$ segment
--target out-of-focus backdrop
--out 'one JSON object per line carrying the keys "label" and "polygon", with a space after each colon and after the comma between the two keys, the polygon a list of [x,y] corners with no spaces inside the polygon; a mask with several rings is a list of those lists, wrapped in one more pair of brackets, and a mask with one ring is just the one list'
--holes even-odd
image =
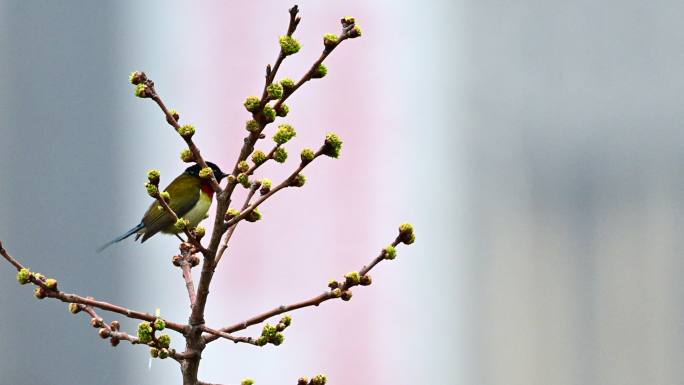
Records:
{"label": "out-of-focus backdrop", "polygon": [[[339,17],[353,14],[364,29],[363,38],[343,43],[328,60],[329,76],[310,83],[292,98],[287,121],[299,129],[290,151],[317,146],[325,132],[336,131],[346,140],[342,158],[336,161],[324,159],[310,167],[306,188],[285,192],[263,207],[265,221],[240,227],[216,277],[206,321],[215,326],[232,323],[277,305],[306,298],[322,291],[328,279],[359,268],[395,235],[396,225],[408,219],[416,225],[418,242],[400,249],[398,260],[378,266],[372,287],[357,289],[353,300],[295,312],[283,346],[262,349],[217,341],[205,353],[200,375],[205,381],[237,384],[243,377],[254,377],[259,384],[293,384],[299,376],[326,372],[332,384],[557,384],[679,384],[684,376],[684,299],[682,241],[684,134],[684,27],[684,5],[676,1],[414,1],[301,1],[301,52],[285,62],[281,75],[297,78],[320,53],[322,33],[339,31]],[[167,102],[198,128],[197,139],[206,157],[228,168],[233,164],[248,116],[241,105],[246,96],[261,92],[265,65],[275,60],[278,36],[286,30],[288,3],[278,1],[134,2],[41,1],[0,1],[0,240],[29,267],[58,278],[63,289],[101,298],[183,322],[189,312],[180,273],[169,263],[178,242],[159,236],[142,245],[126,241],[98,254],[95,248],[134,225],[150,202],[142,186],[148,168],[159,168],[166,183],[185,167],[177,159],[183,146],[151,101],[136,99],[126,77],[131,70],[146,70]],[[98,338],[84,316],[70,316],[64,303],[34,300],[30,288],[17,286],[11,267],[0,263],[0,384],[180,384],[179,370],[172,360],[149,362],[146,349],[124,343],[114,349]],[[294,156],[287,166],[264,167],[264,175],[276,180],[294,166]],[[108,320],[120,319],[131,332],[137,323],[101,312]],[[257,326],[241,334],[259,334]]]}

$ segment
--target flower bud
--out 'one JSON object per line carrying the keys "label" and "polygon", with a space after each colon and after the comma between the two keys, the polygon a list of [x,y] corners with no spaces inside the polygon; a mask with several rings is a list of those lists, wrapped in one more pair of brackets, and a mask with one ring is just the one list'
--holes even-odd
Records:
{"label": "flower bud", "polygon": [[410,245],[408,244],[412,244],[415,240],[415,236],[414,232],[413,227],[410,223],[404,223],[400,225],[399,230],[399,240],[405,244]]}
{"label": "flower bud", "polygon": [[[256,165],[260,165],[265,162],[267,158],[265,153],[261,150],[257,150],[252,153],[251,158],[254,164]],[[243,171],[244,172],[248,170]]]}
{"label": "flower bud", "polygon": [[248,222],[255,222],[261,219],[262,219],[262,215],[258,210],[258,208],[255,208],[247,214],[244,219]]}
{"label": "flower bud", "polygon": [[205,179],[211,179],[214,175],[213,171],[211,167],[203,167],[199,172],[199,174],[200,178]]}
{"label": "flower bud", "polygon": [[328,49],[335,47],[337,45],[339,38],[336,34],[330,33],[326,33],[323,38],[324,46]]}
{"label": "flower bud", "polygon": [[397,254],[395,246],[389,245],[383,249],[382,253],[384,257],[384,259],[391,260],[395,259]]}
{"label": "flower bud", "polygon": [[181,262],[182,258],[180,255],[174,255],[172,258],[172,264],[177,267],[179,267],[181,266]]}
{"label": "flower bud", "polygon": [[256,96],[250,96],[245,100],[244,105],[247,110],[248,111],[254,113],[258,111],[261,102],[259,98]]}
{"label": "flower bud", "polygon": [[360,26],[359,25],[355,25],[348,33],[348,37],[351,38],[356,38],[362,36],[363,32]]}
{"label": "flower bud", "polygon": [[281,345],[284,341],[284,334],[277,332],[273,337],[270,342],[274,345],[277,346]]}
{"label": "flower bud", "polygon": [[135,89],[134,93],[136,97],[143,98],[147,98],[151,96],[151,93],[148,86],[145,84],[138,84]]}
{"label": "flower bud", "polygon": [[148,177],[149,183],[157,186],[160,180],[160,171],[155,169],[152,169],[148,171]]}
{"label": "flower bud", "polygon": [[179,120],[179,112],[175,109],[171,109],[168,111],[171,116],[173,119],[173,121],[170,121],[167,116],[167,121],[169,124],[173,124],[173,122],[178,122]]}
{"label": "flower bud", "polygon": [[165,359],[169,357],[169,350],[165,348],[163,348],[159,350],[159,358],[161,359]]}
{"label": "flower bud", "polygon": [[289,108],[287,104],[281,103],[276,109],[276,115],[280,117],[285,117],[288,115],[289,111]]}
{"label": "flower bud", "polygon": [[289,78],[286,78],[282,80],[281,79],[280,83],[283,88],[285,94],[289,93],[293,90],[296,85],[296,84],[293,79]]}
{"label": "flower bud", "polygon": [[45,283],[48,289],[54,290],[58,289],[57,288],[58,281],[56,279],[50,278],[48,279],[47,279]]}
{"label": "flower bud", "polygon": [[276,132],[273,137],[274,142],[279,145],[281,145],[287,142],[296,136],[296,131],[291,125],[287,124],[280,124]]}
{"label": "flower bud", "polygon": [[324,143],[323,150],[323,154],[335,158],[339,157],[343,142],[342,141],[337,134],[331,132],[327,134]]}
{"label": "flower bud", "polygon": [[360,282],[359,282],[361,286],[367,286],[371,285],[372,281],[372,279],[370,275],[364,275],[360,277]]}
{"label": "flower bud", "polygon": [[246,379],[242,380],[241,385],[252,385],[254,384],[254,380],[250,378],[244,378]]}
{"label": "flower bud", "polygon": [[95,328],[101,328],[104,326],[104,322],[103,320],[99,318],[93,317],[90,321],[91,326]]}
{"label": "flower bud", "polygon": [[358,271],[353,271],[348,273],[344,276],[346,280],[346,284],[348,287],[358,285],[360,281],[360,275]]}
{"label": "flower bud", "polygon": [[317,68],[312,73],[311,77],[315,79],[325,77],[327,74],[328,70],[326,66],[322,64],[319,64]]}
{"label": "flower bud", "polygon": [[306,377],[302,377],[298,379],[297,385],[308,385],[308,378]]}
{"label": "flower bud", "polygon": [[229,208],[226,213],[224,219],[227,221],[231,219],[240,215],[240,211],[236,209],[232,208]]}
{"label": "flower bud", "polygon": [[279,41],[283,54],[287,56],[297,53],[301,48],[301,44],[297,40],[292,37],[288,35],[285,35],[280,37]]}
{"label": "flower bud", "polygon": [[306,176],[302,174],[297,174],[295,177],[290,180],[289,186],[292,187],[302,187],[305,185],[306,181]]}
{"label": "flower bud", "polygon": [[184,138],[190,138],[195,134],[196,130],[194,125],[191,125],[187,124],[189,125],[185,125],[181,126],[178,130],[178,133]]}
{"label": "flower bud", "polygon": [[278,147],[275,151],[273,157],[274,160],[279,163],[283,163],[286,161],[288,154],[286,149],[282,147]]}
{"label": "flower bud", "polygon": [[311,385],[325,385],[327,381],[327,380],[326,376],[322,375],[318,374],[320,375],[317,375],[311,379]]}
{"label": "flower bud", "polygon": [[146,183],[145,185],[148,195],[152,197],[156,197],[158,194],[159,193],[158,188],[157,186],[151,183]]}
{"label": "flower bud", "polygon": [[120,344],[120,339],[115,337],[111,337],[113,338],[110,338],[110,342],[111,346],[115,347]]}
{"label": "flower bud", "polygon": [[328,286],[330,289],[334,289],[339,287],[340,285],[338,281],[333,279],[329,281]]}
{"label": "flower bud", "polygon": [[272,122],[275,120],[276,116],[276,112],[273,108],[272,106],[267,104],[268,105],[264,106],[263,113],[264,120],[268,123]]}
{"label": "flower bud", "polygon": [[147,78],[144,72],[137,71],[133,71],[129,76],[129,81],[130,79],[131,84],[136,85],[143,83],[147,80]]}
{"label": "flower bud", "polygon": [[350,290],[346,290],[341,293],[341,299],[344,301],[349,301],[352,297],[352,293]]}
{"label": "flower bud", "polygon": [[280,323],[284,324],[286,327],[291,325],[292,320],[291,316],[287,315],[286,315],[281,318]]}
{"label": "flower bud", "polygon": [[119,321],[113,320],[110,324],[111,329],[115,331],[121,330],[120,329],[120,325]]}
{"label": "flower bud", "polygon": [[179,231],[179,232],[184,230],[187,226],[189,223],[188,219],[180,218],[174,224],[175,229]]}
{"label": "flower bud", "polygon": [[249,188],[251,187],[251,183],[247,175],[243,173],[240,173],[237,178],[238,183],[239,183],[245,188]]}
{"label": "flower bud", "polygon": [[163,201],[169,203],[171,198],[170,195],[170,193],[166,191],[164,191],[159,194]]}
{"label": "flower bud", "polygon": [[16,276],[17,281],[22,285],[29,283],[30,281],[31,274],[29,270],[25,268],[21,268],[23,269],[19,270]]}
{"label": "flower bud", "polygon": [[182,150],[180,154],[180,158],[183,162],[187,163],[194,162],[195,160],[194,155],[191,150],[186,148],[187,149]]}
{"label": "flower bud", "polygon": [[166,326],[164,319],[158,318],[154,321],[154,329],[159,331],[164,330],[164,329]]}
{"label": "flower bud", "polygon": [[98,334],[102,339],[105,339],[109,337],[110,333],[105,327],[99,329]]}
{"label": "flower bud", "polygon": [[36,287],[34,290],[34,296],[38,299],[42,299],[46,297],[46,293],[44,289],[41,287]]}
{"label": "flower bud", "polygon": [[245,161],[240,161],[237,166],[238,171],[239,171],[242,173],[246,173],[249,169],[250,168],[249,164]]}
{"label": "flower bud", "polygon": [[206,229],[202,226],[197,226],[193,231],[194,234],[196,238],[200,239],[205,236],[206,232]]}
{"label": "flower bud", "polygon": [[301,151],[301,158],[302,164],[307,164],[311,162],[315,157],[315,152],[311,149],[307,148]]}
{"label": "flower bud", "polygon": [[342,26],[346,29],[346,28],[354,25],[355,23],[355,18],[351,16],[346,16],[342,18],[341,21]]}
{"label": "flower bud", "polygon": [[337,298],[341,297],[342,293],[342,290],[340,288],[336,288],[331,291],[331,295],[333,298]]}
{"label": "flower bud", "polygon": [[159,349],[153,347],[151,348],[150,349],[150,353],[151,357],[156,358],[160,357],[159,356]]}
{"label": "flower bud", "polygon": [[191,267],[195,267],[200,264],[200,260],[198,256],[193,254],[194,255],[191,255],[189,259]]}
{"label": "flower bud", "polygon": [[68,306],[69,311],[73,314],[76,314],[80,312],[81,310],[81,306],[78,304],[74,303],[70,303]]}
{"label": "flower bud", "polygon": [[157,340],[159,347],[164,348],[169,348],[171,340],[170,336],[167,334],[161,334],[163,335],[159,336]]}
{"label": "flower bud", "polygon": [[153,329],[149,322],[141,322],[138,326],[137,336],[140,342],[146,344],[152,341],[153,339]]}
{"label": "flower bud", "polygon": [[281,84],[279,83],[271,83],[267,88],[267,93],[270,99],[280,99],[283,95],[283,88]]}
{"label": "flower bud", "polygon": [[261,180],[261,184],[260,193],[261,195],[265,195],[269,193],[272,185],[272,181],[270,179],[264,178],[262,179]]}

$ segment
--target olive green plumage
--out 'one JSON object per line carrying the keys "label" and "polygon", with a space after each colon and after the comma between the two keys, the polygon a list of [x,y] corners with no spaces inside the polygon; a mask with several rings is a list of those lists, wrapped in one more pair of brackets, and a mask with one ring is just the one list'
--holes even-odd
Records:
{"label": "olive green plumage", "polygon": [[[188,227],[196,227],[206,216],[212,202],[213,193],[207,179],[203,179],[199,176],[201,168],[198,164],[189,167],[169,184],[164,191],[168,193],[170,197],[168,204],[178,217],[185,219],[189,222]],[[156,200],[150,206],[144,215],[140,223],[121,236],[102,246],[98,251],[102,250],[111,245],[127,238],[135,234],[135,240],[141,239],[142,243],[159,232],[171,234],[177,234],[181,232],[174,227],[175,221]],[[208,161],[207,164],[212,170],[215,177],[219,183],[226,175],[214,164]]]}

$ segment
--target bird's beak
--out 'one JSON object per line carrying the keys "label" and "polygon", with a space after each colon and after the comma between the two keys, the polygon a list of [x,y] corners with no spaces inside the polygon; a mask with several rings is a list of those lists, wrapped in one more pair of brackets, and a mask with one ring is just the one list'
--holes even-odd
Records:
{"label": "bird's beak", "polygon": [[220,180],[230,175],[231,174],[222,173],[222,175],[220,175]]}

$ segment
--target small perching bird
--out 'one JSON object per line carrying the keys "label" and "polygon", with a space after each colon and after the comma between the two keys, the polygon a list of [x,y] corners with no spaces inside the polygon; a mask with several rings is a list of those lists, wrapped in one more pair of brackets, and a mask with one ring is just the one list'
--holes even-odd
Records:
{"label": "small perching bird", "polygon": [[[187,169],[170,183],[164,191],[170,195],[169,206],[176,214],[180,218],[187,220],[190,228],[195,227],[205,218],[212,203],[214,192],[209,180],[200,177],[201,166],[195,164]],[[177,234],[181,232],[175,225],[175,219],[155,201],[150,206],[144,215],[140,223],[119,237],[109,242],[98,249],[100,251],[135,234],[135,240],[141,238],[141,243],[145,241],[159,232],[170,234]],[[222,172],[218,166],[211,162],[207,162],[218,182],[228,175]]]}

